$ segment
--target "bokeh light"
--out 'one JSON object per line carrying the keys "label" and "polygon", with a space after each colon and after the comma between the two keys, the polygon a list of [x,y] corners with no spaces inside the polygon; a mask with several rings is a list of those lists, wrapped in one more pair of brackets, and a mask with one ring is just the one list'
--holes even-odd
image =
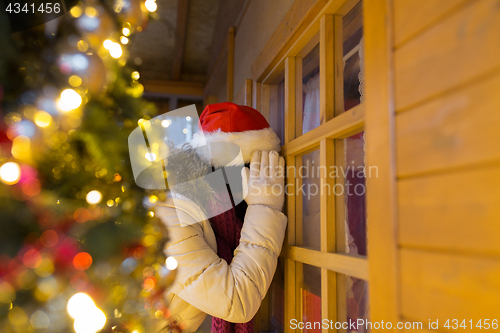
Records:
{"label": "bokeh light", "polygon": [[146,279],[145,279],[143,284],[144,288],[144,289],[149,290],[155,287],[156,283],[156,281],[154,277],[150,277]]}
{"label": "bokeh light", "polygon": [[38,267],[41,263],[42,261],[42,257],[40,253],[35,249],[29,249],[23,256],[23,263],[26,267],[30,268],[34,268]]}
{"label": "bokeh light", "polygon": [[45,329],[49,328],[50,324],[50,320],[47,314],[40,310],[36,310],[32,315],[30,319],[30,322],[34,329]]}
{"label": "bokeh light", "polygon": [[75,75],[71,75],[73,76],[70,76],[69,80],[68,80],[70,85],[73,87],[78,87],[82,84],[82,80],[79,76]]}
{"label": "bokeh light", "polygon": [[80,208],[76,209],[73,215],[74,220],[79,223],[84,223],[90,219],[91,215],[88,209],[81,207],[83,208]]}
{"label": "bokeh light", "polygon": [[120,45],[121,44],[116,43],[112,43],[114,44],[110,45],[109,50],[111,56],[116,59],[120,57],[121,57],[122,53],[122,49]]}
{"label": "bokeh light", "polygon": [[125,36],[129,36],[130,34],[130,29],[126,27],[125,26],[122,30],[123,35]]}
{"label": "bokeh light", "polygon": [[73,266],[78,270],[84,271],[88,269],[92,264],[93,261],[91,255],[85,252],[80,252],[74,257],[73,262]]}
{"label": "bokeh light", "polygon": [[49,248],[54,247],[59,241],[59,237],[56,231],[52,230],[47,230],[42,233],[42,234],[40,238],[40,241],[43,246]]}
{"label": "bokeh light", "polygon": [[153,245],[156,241],[155,237],[152,235],[146,235],[143,239],[143,245],[147,247],[149,247]]}
{"label": "bokeh light", "polygon": [[37,111],[34,117],[35,124],[38,126],[43,128],[49,126],[52,120],[52,116],[48,113],[42,110],[41,111]]}
{"label": "bokeh light", "polygon": [[110,39],[106,39],[103,43],[103,45],[105,49],[110,50],[113,44],[113,43]]}
{"label": "bokeh light", "polygon": [[156,1],[152,0],[146,0],[145,2],[145,6],[148,11],[151,12],[155,12],[157,10],[157,6]]}
{"label": "bokeh light", "polygon": [[28,196],[35,196],[41,192],[41,184],[39,180],[35,178],[31,178],[23,182],[23,183],[21,187],[24,194]]}
{"label": "bokeh light", "polygon": [[92,7],[93,6],[89,6],[85,8],[85,15],[87,15],[89,17],[93,17],[97,16],[98,12],[97,12],[96,8]]}
{"label": "bokeh light", "polygon": [[5,281],[0,283],[0,303],[8,304],[9,303],[13,302],[16,297],[15,289],[12,286],[12,285]]}
{"label": "bokeh light", "polygon": [[71,8],[70,12],[71,16],[75,17],[76,18],[80,17],[82,14],[82,10],[81,6],[73,6],[75,7]]}
{"label": "bokeh light", "polygon": [[126,44],[128,44],[129,40],[127,37],[123,36],[120,37],[120,42],[125,45]]}
{"label": "bokeh light", "polygon": [[81,105],[82,101],[82,98],[75,90],[71,89],[66,89],[61,93],[60,98],[57,103],[57,105],[60,110],[65,112],[73,110],[77,108]]}
{"label": "bokeh light", "polygon": [[74,329],[76,333],[94,333],[102,329],[106,323],[106,316],[94,303],[94,302],[90,296],[84,293],[78,293],[69,299],[67,307],[68,314],[75,319]]}
{"label": "bokeh light", "polygon": [[140,76],[140,73],[137,71],[133,71],[131,74],[132,79],[135,80],[139,80]]}
{"label": "bokeh light", "polygon": [[0,179],[6,184],[11,185],[16,184],[19,180],[21,176],[21,169],[19,165],[17,163],[13,162],[7,162],[0,167]]}
{"label": "bokeh light", "polygon": [[84,52],[88,51],[89,45],[86,41],[82,39],[83,40],[81,40],[77,43],[77,47],[79,51]]}
{"label": "bokeh light", "polygon": [[173,257],[168,257],[166,260],[166,267],[171,271],[176,269],[178,265],[178,264],[177,260]]}
{"label": "bokeh light", "polygon": [[86,197],[86,201],[90,204],[98,204],[102,199],[102,195],[99,191],[95,190],[93,190],[89,192]]}

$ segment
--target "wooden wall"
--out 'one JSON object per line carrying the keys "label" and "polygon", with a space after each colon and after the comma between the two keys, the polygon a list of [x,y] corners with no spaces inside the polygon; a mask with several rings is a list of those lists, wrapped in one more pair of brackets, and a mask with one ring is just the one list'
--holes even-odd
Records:
{"label": "wooden wall", "polygon": [[[394,132],[388,145],[394,147],[393,155],[380,147],[372,149],[372,157],[380,148],[385,157],[395,159],[394,190],[394,209],[387,214],[389,220],[394,213],[394,225],[381,221],[380,226],[395,233],[394,251],[385,248],[396,268],[389,271],[388,280],[395,278],[396,283],[392,288],[396,296],[386,308],[388,315],[395,309],[398,317],[410,321],[424,321],[424,329],[429,320],[439,319],[440,326],[448,319],[473,320],[474,326],[479,319],[498,318],[500,307],[500,12],[499,2],[495,0],[391,0],[375,0],[364,9],[378,10],[390,23],[379,22],[378,28],[386,29],[384,33],[367,33],[367,118],[367,145],[370,145],[370,133]],[[385,56],[387,73],[378,73],[370,49],[376,54],[389,53]],[[389,111],[385,130],[377,121],[374,107],[378,106]],[[375,220],[384,216],[373,207],[368,213],[369,228],[374,229],[379,223]],[[382,91],[389,97],[384,101],[369,98]],[[367,12],[366,29],[375,28],[367,25],[377,20]],[[376,241],[371,247],[376,255],[383,246]],[[371,272],[382,277],[382,271],[373,266]],[[376,46],[377,38],[382,48],[387,47],[382,53]],[[385,312],[373,309],[379,319]],[[384,301],[372,300],[372,309],[379,301],[384,307]],[[381,293],[374,290],[372,296],[381,297]],[[373,288],[381,288],[385,283],[378,283]],[[368,87],[379,82],[382,87]],[[385,184],[391,187],[391,178]],[[372,161],[382,161],[374,157]]]}

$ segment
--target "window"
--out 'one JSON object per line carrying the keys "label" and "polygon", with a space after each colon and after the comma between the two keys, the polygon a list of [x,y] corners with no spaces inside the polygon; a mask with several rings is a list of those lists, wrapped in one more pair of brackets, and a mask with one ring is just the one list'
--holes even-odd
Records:
{"label": "window", "polygon": [[[270,325],[262,327],[261,331],[268,330],[293,332],[289,320],[310,321],[330,320],[349,323],[358,319],[368,319],[368,266],[365,206],[365,182],[366,174],[364,158],[363,49],[362,9],[361,2],[345,1],[344,5],[335,7],[329,3],[322,17],[313,20],[277,66],[272,68],[262,83],[262,105],[269,110],[270,117],[282,110],[283,127],[274,124],[272,128],[281,128],[283,141],[282,153],[287,163],[287,183],[286,212],[289,218],[288,229],[277,275],[271,287],[271,306],[263,304],[263,308],[270,308]],[[272,107],[272,94],[266,94],[264,90],[283,84],[283,109]],[[301,330],[307,332],[320,332],[321,328],[314,328]],[[279,311],[280,304],[284,304],[284,314]],[[282,73],[284,67],[284,81],[278,80]],[[361,326],[355,332],[365,332]]]}

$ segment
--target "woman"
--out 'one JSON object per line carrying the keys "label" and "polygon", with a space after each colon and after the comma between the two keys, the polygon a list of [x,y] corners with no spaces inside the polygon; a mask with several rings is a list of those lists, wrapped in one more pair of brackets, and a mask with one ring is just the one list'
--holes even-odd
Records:
{"label": "woman", "polygon": [[[212,332],[252,332],[251,320],[257,311],[269,287],[275,271],[284,236],[287,219],[282,210],[284,199],[284,159],[278,155],[280,143],[278,138],[262,115],[252,108],[231,103],[219,103],[207,106],[200,117],[199,126],[202,133],[196,135],[190,145],[171,152],[167,162],[169,181],[174,178],[175,188],[165,201],[156,206],[156,214],[168,228],[169,239],[165,249],[166,254],[177,259],[178,264],[176,280],[166,295],[166,304],[176,321],[182,324],[186,332],[194,332],[201,325],[207,313],[213,317]],[[231,195],[227,196],[220,188],[214,191],[206,175],[223,166],[226,181],[237,172],[243,180],[240,187],[230,183],[227,189]],[[226,149],[220,146],[221,143],[237,144],[241,151],[237,158],[230,154],[231,148]],[[238,203],[241,196],[241,189],[245,193],[244,202]],[[250,164],[250,168],[244,167],[243,163]],[[211,148],[206,150],[205,144],[209,144]],[[211,159],[208,153],[209,149],[212,154]],[[211,218],[199,218],[206,215]]]}

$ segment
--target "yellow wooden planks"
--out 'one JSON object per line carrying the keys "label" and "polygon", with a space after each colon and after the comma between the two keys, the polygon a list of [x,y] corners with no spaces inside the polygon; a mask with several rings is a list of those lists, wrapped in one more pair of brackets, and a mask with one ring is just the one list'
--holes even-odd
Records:
{"label": "yellow wooden planks", "polygon": [[[470,256],[460,256],[404,249],[401,252],[402,310],[405,317],[418,319],[428,323],[429,319],[434,320],[438,319],[441,327],[449,319],[468,320],[473,318],[474,326],[479,319],[498,319],[500,306],[500,260]],[[483,331],[474,328],[466,331]]]}
{"label": "yellow wooden planks", "polygon": [[500,96],[498,92],[500,85],[500,74],[435,100],[397,116],[397,158],[398,176],[403,177],[429,172],[500,160],[500,111]]}
{"label": "yellow wooden planks", "polygon": [[469,171],[435,175],[398,181],[399,215],[400,226],[399,241],[402,246],[415,246],[448,251],[458,251],[462,253],[500,254],[500,166],[474,169]]}
{"label": "yellow wooden planks", "polygon": [[401,111],[425,100],[433,98],[458,87],[466,82],[492,71],[500,66],[500,20],[500,13],[497,0],[480,0],[465,6],[459,11],[436,24],[414,39],[395,51],[395,92],[396,110]]}
{"label": "yellow wooden planks", "polygon": [[410,39],[423,30],[440,21],[455,10],[459,8],[465,3],[471,0],[447,0],[443,1],[429,0],[398,0],[394,2],[394,42],[396,47]]}

